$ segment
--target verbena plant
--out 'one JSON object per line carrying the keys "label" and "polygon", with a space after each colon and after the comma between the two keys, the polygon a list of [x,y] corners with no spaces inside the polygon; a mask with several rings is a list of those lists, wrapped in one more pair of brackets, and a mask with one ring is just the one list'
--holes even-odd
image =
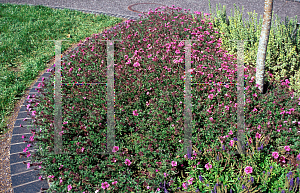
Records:
{"label": "verbena plant", "polygon": [[221,34],[213,26],[213,20],[198,12],[192,15],[179,12],[180,8],[167,8],[162,12],[149,12],[148,18],[130,22],[116,30],[93,36],[82,43],[77,51],[70,52],[69,57],[61,62],[62,83],[102,83],[107,81],[106,42],[101,40],[122,40],[114,43],[115,109],[115,154],[100,154],[106,150],[107,117],[106,88],[100,84],[90,85],[62,84],[62,129],[63,149],[69,154],[54,154],[54,71],[49,79],[40,84],[42,97],[32,97],[27,107],[28,111],[32,113],[33,122],[35,127],[32,131],[34,135],[28,143],[37,143],[39,147],[28,166],[42,166],[41,174],[45,175],[54,183],[49,191],[66,192],[155,192],[201,192],[226,190],[232,192],[283,191],[299,191],[299,151],[300,99],[293,96],[293,90],[289,90],[288,79],[277,81],[271,72],[266,71],[266,81],[270,84],[266,93],[261,95],[255,81],[255,68],[245,64],[245,131],[247,156],[240,154],[233,154],[237,147],[236,110],[236,88],[235,84],[208,85],[198,84],[192,85],[192,132],[193,155],[181,155],[175,153],[183,148],[184,120],[183,114],[185,63],[184,42],[175,40],[200,40],[192,42],[191,51],[192,83],[212,82],[235,83],[237,78],[236,59],[221,47]]}

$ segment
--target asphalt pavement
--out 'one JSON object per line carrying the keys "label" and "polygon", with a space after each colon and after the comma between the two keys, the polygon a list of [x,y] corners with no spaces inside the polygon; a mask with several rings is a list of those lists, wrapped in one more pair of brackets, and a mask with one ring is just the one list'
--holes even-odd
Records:
{"label": "asphalt pavement", "polygon": [[[32,5],[42,5],[54,8],[66,8],[84,11],[86,12],[103,13],[109,15],[113,15],[117,14],[125,18],[132,17],[140,18],[137,16],[143,12],[148,12],[150,8],[154,11],[156,7],[163,6],[170,6],[175,5],[175,7],[180,7],[184,10],[185,9],[190,9],[191,14],[195,11],[207,13],[210,13],[209,4],[208,0],[188,0],[184,1],[172,0],[154,0],[150,1],[126,0],[79,0],[19,0],[0,0],[0,3],[25,4]],[[248,20],[249,16],[246,12],[253,12],[258,13],[258,20],[259,17],[263,18],[264,6],[264,0],[210,0],[212,13],[216,11],[216,5],[222,5],[218,10],[223,9],[223,5],[227,6],[226,7],[228,17],[233,15],[230,10],[234,11],[234,4],[239,7],[243,17],[243,21]],[[281,21],[284,21],[286,16],[294,18],[297,14],[298,18],[300,14],[300,0],[274,0],[273,4],[273,8],[274,14],[277,14],[281,19]],[[242,13],[242,6],[244,7],[244,11]],[[271,18],[275,20],[275,17]],[[300,22],[299,17],[298,20]]]}

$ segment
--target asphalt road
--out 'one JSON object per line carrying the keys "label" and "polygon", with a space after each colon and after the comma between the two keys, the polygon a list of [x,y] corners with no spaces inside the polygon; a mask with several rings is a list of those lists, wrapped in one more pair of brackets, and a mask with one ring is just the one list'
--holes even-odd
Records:
{"label": "asphalt road", "polygon": [[[87,12],[100,12],[110,14],[117,14],[124,17],[128,18],[128,16],[136,17],[143,12],[148,12],[150,8],[154,11],[157,7],[164,6],[170,6],[175,5],[175,7],[181,7],[183,12],[185,8],[186,9],[190,9],[190,13],[194,13],[194,11],[198,11],[203,13],[210,13],[209,5],[208,0],[188,0],[184,1],[174,0],[151,0],[153,1],[126,0],[59,0],[0,0],[0,3],[26,4],[33,5],[42,5],[54,8],[66,8],[79,10]],[[234,11],[234,4],[239,7],[243,17],[243,21],[248,20],[249,16],[246,12],[254,12],[258,14],[258,21],[260,16],[263,18],[264,6],[264,0],[211,0],[211,10],[215,13],[216,9],[216,5],[221,5],[218,10],[222,9],[225,4],[227,12],[227,16],[232,16]],[[286,16],[294,18],[295,16],[300,17],[300,0],[274,0],[273,4],[273,8],[274,14],[276,14],[282,19],[280,20],[284,22]],[[244,7],[244,11],[242,13],[242,7]],[[276,19],[272,16],[272,20]],[[300,21],[299,17],[298,19],[299,23]]]}

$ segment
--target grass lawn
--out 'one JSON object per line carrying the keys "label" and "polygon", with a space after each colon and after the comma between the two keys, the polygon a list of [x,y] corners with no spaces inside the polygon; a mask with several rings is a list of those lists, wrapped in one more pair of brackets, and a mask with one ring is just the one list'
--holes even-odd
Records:
{"label": "grass lawn", "polygon": [[83,13],[79,11],[54,9],[43,6],[18,5],[12,4],[0,4],[0,59],[1,68],[0,69],[0,115],[1,119],[0,126],[0,137],[8,131],[7,124],[12,115],[15,106],[25,94],[24,91],[32,84],[39,73],[46,69],[55,55],[54,48],[54,41],[44,41],[47,40],[70,40],[68,41],[62,41],[62,46],[61,53],[64,53],[69,47],[76,46],[80,40],[84,41],[86,37],[99,33],[108,28],[127,20],[127,19],[87,13]]}

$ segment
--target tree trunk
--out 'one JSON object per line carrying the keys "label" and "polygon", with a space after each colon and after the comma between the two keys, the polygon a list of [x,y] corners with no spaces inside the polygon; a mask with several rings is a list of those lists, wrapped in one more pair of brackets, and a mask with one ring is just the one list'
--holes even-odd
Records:
{"label": "tree trunk", "polygon": [[260,39],[259,42],[257,57],[256,68],[256,85],[257,83],[261,94],[263,93],[264,77],[264,72],[266,55],[267,47],[269,36],[272,18],[273,2],[273,0],[265,0],[264,10],[263,21]]}

